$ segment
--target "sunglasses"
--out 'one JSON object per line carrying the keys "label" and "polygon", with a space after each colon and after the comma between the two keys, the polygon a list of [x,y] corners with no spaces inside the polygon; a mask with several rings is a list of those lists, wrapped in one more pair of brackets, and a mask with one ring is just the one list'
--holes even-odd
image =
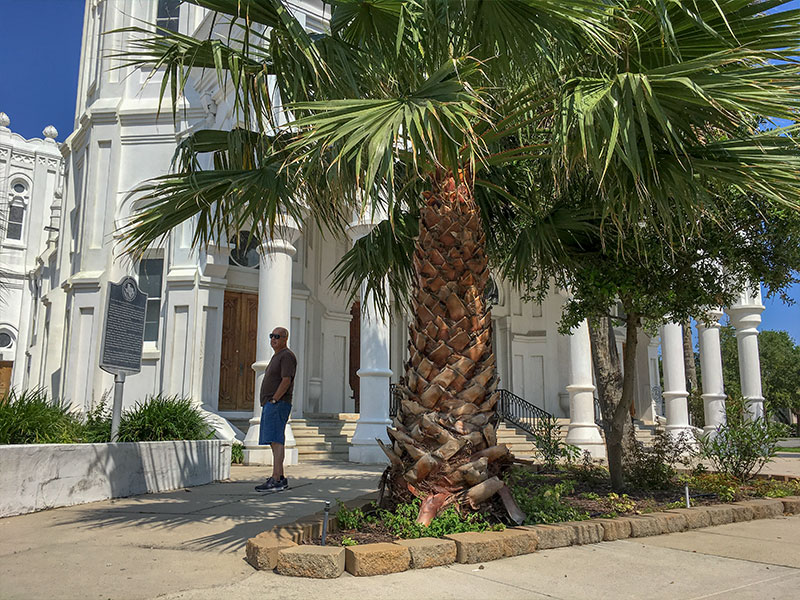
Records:
{"label": "sunglasses", "polygon": [[279,339],[283,336],[280,334],[272,334],[273,333],[269,334],[269,336],[270,339]]}

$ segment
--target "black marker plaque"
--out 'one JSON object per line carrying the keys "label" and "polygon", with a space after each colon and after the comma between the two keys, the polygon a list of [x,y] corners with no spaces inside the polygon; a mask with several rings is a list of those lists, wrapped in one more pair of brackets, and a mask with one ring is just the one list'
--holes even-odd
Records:
{"label": "black marker plaque", "polygon": [[134,277],[125,277],[118,283],[110,283],[109,287],[105,323],[101,348],[100,368],[112,374],[134,374],[140,372],[142,352],[147,295],[140,291]]}

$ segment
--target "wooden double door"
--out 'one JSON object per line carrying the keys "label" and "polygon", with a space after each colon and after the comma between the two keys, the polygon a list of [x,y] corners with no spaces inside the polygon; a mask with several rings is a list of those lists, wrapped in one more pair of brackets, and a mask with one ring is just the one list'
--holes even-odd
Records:
{"label": "wooden double door", "polygon": [[252,411],[254,404],[255,375],[252,366],[256,359],[258,303],[257,294],[233,292],[225,291],[224,304],[220,372],[219,411]]}

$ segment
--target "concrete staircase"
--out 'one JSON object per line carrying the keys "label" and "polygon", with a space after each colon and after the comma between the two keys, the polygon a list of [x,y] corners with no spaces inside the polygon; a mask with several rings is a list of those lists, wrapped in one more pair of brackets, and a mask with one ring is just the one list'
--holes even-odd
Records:
{"label": "concrete staircase", "polygon": [[[512,451],[517,456],[526,457],[535,455],[535,445],[533,437],[521,430],[505,422],[500,423],[497,433],[498,443],[503,443],[509,445]],[[638,420],[634,420],[636,440],[641,442],[646,446],[652,445],[653,438],[658,428],[658,425],[648,424]],[[569,418],[559,418],[558,421],[561,426],[561,438],[565,440],[568,430],[569,422]],[[605,436],[601,429],[601,438]]]}
{"label": "concrete staircase", "polygon": [[335,414],[308,415],[303,419],[293,419],[291,423],[297,446],[299,461],[323,460],[348,461],[349,443],[355,431],[356,423],[359,415],[355,413]]}
{"label": "concrete staircase", "polygon": [[[292,429],[296,442],[300,461],[347,461],[350,441],[354,433],[358,417],[358,413],[342,413],[340,414],[326,414],[308,415],[303,419],[292,419]],[[498,443],[507,444],[516,456],[531,457],[535,455],[535,444],[532,436],[508,423],[501,422],[497,431]],[[646,445],[650,445],[657,426],[643,423],[635,420],[637,439]],[[568,429],[569,419],[560,417],[558,421],[561,426],[561,437],[565,439]],[[248,424],[245,419],[241,425],[234,423],[246,432]]]}

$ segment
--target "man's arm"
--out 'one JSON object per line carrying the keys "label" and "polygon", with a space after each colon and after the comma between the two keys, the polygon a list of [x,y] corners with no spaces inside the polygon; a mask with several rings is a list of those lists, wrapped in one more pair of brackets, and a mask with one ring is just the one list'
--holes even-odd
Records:
{"label": "man's arm", "polygon": [[290,386],[292,381],[292,377],[283,377],[277,389],[273,395],[273,401],[280,401]]}

